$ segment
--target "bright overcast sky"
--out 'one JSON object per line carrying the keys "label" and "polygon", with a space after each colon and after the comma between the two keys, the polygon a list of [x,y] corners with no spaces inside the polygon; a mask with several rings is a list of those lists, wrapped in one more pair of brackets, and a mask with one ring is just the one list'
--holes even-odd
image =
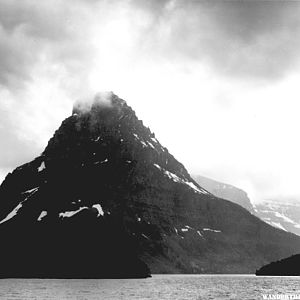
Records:
{"label": "bright overcast sky", "polygon": [[0,0],[0,181],[17,166],[29,161],[42,152],[48,141],[63,119],[70,114],[73,101],[92,95],[98,91],[111,90],[129,103],[144,122],[177,159],[184,163],[191,174],[200,174],[238,186],[246,190],[254,202],[269,198],[300,199],[300,144],[299,140],[300,114],[299,84],[300,80],[300,1],[249,1],[141,0],[46,0]]}

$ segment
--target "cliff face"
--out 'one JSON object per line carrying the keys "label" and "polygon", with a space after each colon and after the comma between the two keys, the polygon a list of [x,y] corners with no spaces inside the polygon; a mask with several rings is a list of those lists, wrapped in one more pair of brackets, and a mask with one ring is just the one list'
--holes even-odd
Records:
{"label": "cliff face", "polygon": [[234,186],[211,179],[203,176],[198,175],[194,176],[194,177],[197,183],[214,195],[220,198],[228,200],[239,205],[243,207],[253,214],[255,214],[255,211],[253,206],[246,192]]}
{"label": "cliff face", "polygon": [[254,273],[257,268],[264,264],[300,251],[300,238],[267,225],[238,205],[212,195],[194,181],[182,164],[177,161],[136,116],[133,110],[122,100],[112,94],[109,103],[96,102],[86,110],[75,108],[72,115],[63,122],[41,155],[34,160],[16,169],[8,175],[0,188],[0,249],[0,275],[7,277],[79,277],[83,278],[116,277],[146,277],[150,272],[159,273]]}

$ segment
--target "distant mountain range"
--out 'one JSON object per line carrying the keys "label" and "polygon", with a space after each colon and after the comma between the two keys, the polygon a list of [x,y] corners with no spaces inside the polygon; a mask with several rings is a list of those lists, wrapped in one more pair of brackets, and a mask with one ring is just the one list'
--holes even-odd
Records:
{"label": "distant mountain range", "polygon": [[246,192],[234,186],[211,179],[203,176],[195,175],[194,177],[197,183],[216,196],[233,202],[247,209],[248,211],[257,216],[262,220],[269,224],[282,230],[291,232],[300,236],[300,202],[288,200],[289,201],[279,200],[265,200],[257,204],[252,204]]}
{"label": "distant mountain range", "polygon": [[203,176],[197,175],[193,176],[193,177],[199,185],[203,187],[208,191],[214,195],[220,198],[228,200],[237,204],[243,207],[249,211],[250,212],[254,214],[255,212],[254,208],[246,192],[234,186],[208,178]]}
{"label": "distant mountain range", "polygon": [[267,200],[255,205],[256,211],[256,215],[260,217],[264,221],[271,225],[296,234],[300,236],[300,202],[295,201],[283,200]]}
{"label": "distant mountain range", "polygon": [[17,168],[7,176],[0,188],[0,277],[78,278],[147,277],[150,273],[253,273],[264,264],[300,252],[300,237],[270,226],[241,206],[215,196],[193,180],[183,165],[177,161],[135,114],[131,107],[123,100],[111,93],[103,101],[100,94],[90,106],[75,105],[71,116],[64,120],[49,142],[43,153],[32,161]]}

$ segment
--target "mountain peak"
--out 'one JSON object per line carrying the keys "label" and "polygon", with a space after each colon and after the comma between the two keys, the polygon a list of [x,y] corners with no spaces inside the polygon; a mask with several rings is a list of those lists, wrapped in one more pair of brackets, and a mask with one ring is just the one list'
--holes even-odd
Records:
{"label": "mountain peak", "polygon": [[156,273],[235,273],[254,272],[260,265],[300,251],[300,238],[264,223],[237,205],[213,196],[193,180],[183,165],[173,157],[136,115],[127,103],[111,92],[99,93],[89,101],[78,101],[74,106],[73,115],[64,120],[41,155],[32,161],[15,169],[0,186],[0,236],[1,240],[0,259],[1,266],[0,277],[94,278],[109,277],[144,277],[149,275],[149,269]]}
{"label": "mountain peak", "polygon": [[92,100],[82,100],[75,103],[72,116],[64,121],[60,128],[49,142],[47,147],[43,153],[51,161],[53,157],[60,160],[65,161],[66,156],[75,158],[77,150],[81,153],[83,144],[85,148],[84,154],[80,154],[80,159],[76,158],[74,164],[79,161],[85,165],[89,162],[94,163],[107,159],[111,162],[116,161],[128,164],[127,161],[143,164],[152,169],[158,170],[166,175],[173,181],[182,183],[188,186],[193,192],[208,194],[205,190],[197,186],[183,165],[179,162],[168,152],[167,148],[163,147],[149,128],[144,126],[142,120],[138,119],[133,109],[127,105],[126,101],[120,98],[112,92],[102,92],[96,94]]}

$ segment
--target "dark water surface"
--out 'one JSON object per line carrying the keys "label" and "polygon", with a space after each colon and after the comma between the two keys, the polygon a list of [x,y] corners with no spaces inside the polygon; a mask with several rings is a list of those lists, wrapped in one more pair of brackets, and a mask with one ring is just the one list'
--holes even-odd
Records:
{"label": "dark water surface", "polygon": [[157,300],[170,299],[235,299],[263,299],[263,294],[270,295],[295,295],[300,294],[300,277],[256,277],[253,275],[153,275],[153,278],[143,279],[118,279],[85,280],[15,279],[4,279],[0,280],[0,299],[65,299],[153,299]]}

